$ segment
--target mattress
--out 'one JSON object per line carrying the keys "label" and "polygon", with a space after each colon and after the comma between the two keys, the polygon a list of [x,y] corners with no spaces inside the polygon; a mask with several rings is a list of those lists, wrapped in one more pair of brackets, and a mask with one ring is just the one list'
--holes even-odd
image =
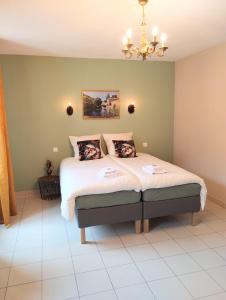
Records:
{"label": "mattress", "polygon": [[[176,187],[181,185],[194,184],[198,184],[201,188],[199,191],[200,202],[202,211],[204,209],[206,200],[207,190],[203,179],[192,173],[181,168],[177,166],[164,161],[157,158],[148,154],[142,153],[137,153],[137,157],[133,158],[128,158],[124,159],[111,156],[111,159],[129,171],[136,176],[140,183],[142,192],[149,190],[155,189],[154,193],[160,193],[156,189],[161,189],[169,187]],[[149,165],[156,166],[163,170],[163,173],[157,173],[153,174],[147,173],[144,169],[144,167]],[[164,195],[158,196],[157,198],[150,196],[145,197],[145,202],[147,199],[166,200],[170,197],[175,198],[175,196],[170,195],[165,197],[165,191],[161,190],[164,191]],[[185,193],[178,192],[180,190],[176,189],[176,190],[178,193],[176,196],[180,198],[184,196],[186,197],[190,196],[190,191]],[[172,191],[175,192],[175,190]]]}
{"label": "mattress", "polygon": [[163,188],[154,188],[146,190],[143,193],[143,201],[157,201],[175,199],[179,198],[183,198],[193,196],[199,196],[200,194],[201,187],[200,185],[196,183],[191,183],[193,184],[187,184],[179,185]]}
{"label": "mattress", "polygon": [[90,195],[80,196],[76,198],[76,209],[85,209],[98,208],[107,207],[126,204],[133,204],[141,201],[141,194],[140,192],[130,191],[120,191],[118,192],[109,193],[101,194],[96,194]]}

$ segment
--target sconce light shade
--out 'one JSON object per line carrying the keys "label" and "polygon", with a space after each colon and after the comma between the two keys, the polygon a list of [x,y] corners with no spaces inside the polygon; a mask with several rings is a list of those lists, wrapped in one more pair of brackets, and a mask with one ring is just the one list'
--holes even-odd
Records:
{"label": "sconce light shade", "polygon": [[71,116],[73,113],[73,107],[70,105],[69,105],[66,110],[68,116]]}
{"label": "sconce light shade", "polygon": [[132,114],[135,112],[135,105],[134,104],[130,104],[128,107],[128,111],[131,115]]}

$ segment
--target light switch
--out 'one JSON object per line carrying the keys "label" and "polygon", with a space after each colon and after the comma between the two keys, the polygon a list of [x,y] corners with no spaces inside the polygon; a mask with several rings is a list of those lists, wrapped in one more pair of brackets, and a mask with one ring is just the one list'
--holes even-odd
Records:
{"label": "light switch", "polygon": [[142,144],[143,148],[147,148],[148,147],[148,143],[147,142],[143,142]]}
{"label": "light switch", "polygon": [[58,152],[58,147],[53,147],[53,151],[54,153]]}

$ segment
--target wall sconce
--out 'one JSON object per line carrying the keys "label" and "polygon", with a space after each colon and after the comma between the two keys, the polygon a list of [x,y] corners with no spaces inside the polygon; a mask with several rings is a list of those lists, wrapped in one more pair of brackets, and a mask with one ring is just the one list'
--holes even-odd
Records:
{"label": "wall sconce", "polygon": [[128,104],[128,111],[131,115],[132,114],[135,112],[135,105],[134,104],[130,104],[129,106]]}
{"label": "wall sconce", "polygon": [[71,104],[72,103],[69,103],[66,109],[67,115],[69,116],[73,115],[73,108]]}

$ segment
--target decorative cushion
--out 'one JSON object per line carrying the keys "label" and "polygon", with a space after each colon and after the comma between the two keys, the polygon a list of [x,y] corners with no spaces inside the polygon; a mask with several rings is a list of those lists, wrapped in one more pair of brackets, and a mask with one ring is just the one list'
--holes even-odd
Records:
{"label": "decorative cushion", "polygon": [[[100,140],[101,136],[100,134],[95,134],[97,135],[80,136],[69,136],[70,141],[74,151],[74,157],[79,159],[79,151],[78,147],[77,142],[84,141],[96,140]],[[103,152],[101,148],[102,155],[103,157]]]}
{"label": "decorative cushion", "polygon": [[87,160],[91,160],[100,159],[101,157],[100,140],[88,140],[84,141],[81,141],[77,142],[78,147],[79,151],[79,160],[82,161]]}
{"label": "decorative cushion", "polygon": [[118,140],[113,140],[114,145],[115,149],[115,156],[121,158],[127,158],[136,157],[136,151],[135,147],[134,142],[133,140],[124,140],[126,141]]}
{"label": "decorative cushion", "polygon": [[129,133],[121,133],[107,134],[103,134],[103,137],[105,141],[109,155],[115,156],[115,148],[113,142],[113,140],[117,141],[121,140],[122,141],[132,140],[133,138],[133,133],[131,132],[127,132]]}

